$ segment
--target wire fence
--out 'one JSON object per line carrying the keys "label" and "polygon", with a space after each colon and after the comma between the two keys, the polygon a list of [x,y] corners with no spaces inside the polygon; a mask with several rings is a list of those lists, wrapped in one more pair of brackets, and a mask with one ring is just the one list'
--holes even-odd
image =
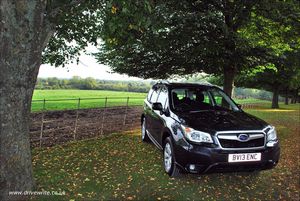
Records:
{"label": "wire fence", "polygon": [[[125,130],[129,130],[140,126],[141,121],[140,120],[143,109],[141,106],[143,103],[144,97],[118,97],[110,98],[106,97],[104,98],[81,98],[75,99],[37,100],[33,100],[32,104],[35,109],[31,115],[30,138],[32,147],[46,147],[64,143],[69,141],[94,138],[115,132],[119,132]],[[260,108],[261,103],[253,103],[251,104],[242,104],[242,109]]]}
{"label": "wire fence", "polygon": [[142,112],[142,107],[141,107],[144,98],[140,97],[116,97],[110,98],[106,97],[104,98],[80,98],[76,99],[34,100],[32,102],[33,113],[31,115],[30,138],[32,147],[37,147],[50,146],[63,143],[74,140],[78,140],[98,137],[108,133],[117,132],[124,130],[128,130],[138,126],[140,121],[140,116]]}
{"label": "wire fence", "polygon": [[130,97],[113,97],[91,98],[79,98],[57,99],[48,99],[32,100],[32,112],[50,111],[57,110],[72,110],[81,109],[102,108],[108,107],[123,106],[141,106],[145,97],[141,96],[132,97],[134,96]]}

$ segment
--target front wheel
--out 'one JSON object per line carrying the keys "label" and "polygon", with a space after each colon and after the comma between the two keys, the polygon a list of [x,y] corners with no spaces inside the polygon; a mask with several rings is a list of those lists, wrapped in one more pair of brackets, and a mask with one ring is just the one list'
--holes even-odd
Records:
{"label": "front wheel", "polygon": [[176,164],[175,162],[174,151],[171,139],[170,137],[167,137],[164,144],[163,155],[163,162],[165,171],[168,175],[172,177],[176,177],[180,176],[180,169]]}

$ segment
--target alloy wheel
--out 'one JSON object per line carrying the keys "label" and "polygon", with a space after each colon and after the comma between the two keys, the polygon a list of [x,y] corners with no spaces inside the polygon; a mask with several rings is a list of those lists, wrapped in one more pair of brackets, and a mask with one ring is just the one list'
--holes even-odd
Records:
{"label": "alloy wheel", "polygon": [[172,152],[171,147],[169,143],[166,143],[164,151],[164,164],[165,170],[166,172],[170,172],[172,164]]}

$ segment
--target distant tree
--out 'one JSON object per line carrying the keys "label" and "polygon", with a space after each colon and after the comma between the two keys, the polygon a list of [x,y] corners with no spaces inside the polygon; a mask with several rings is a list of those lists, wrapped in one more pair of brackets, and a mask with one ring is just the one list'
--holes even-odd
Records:
{"label": "distant tree", "polygon": [[81,88],[82,84],[82,78],[78,76],[73,76],[69,81],[69,83],[71,87],[72,88],[76,88],[81,89],[82,87]]}
{"label": "distant tree", "polygon": [[[284,93],[286,89],[293,90],[299,90],[299,80],[300,58],[300,50],[295,50],[293,51],[288,51],[283,54],[279,56],[274,58],[272,62],[273,68],[267,68],[263,71],[252,72],[246,71],[239,78],[239,84],[244,86],[253,87],[253,86],[268,90],[273,92],[272,104],[271,108],[279,108],[278,100],[280,94],[286,95]],[[298,99],[298,94],[296,96]]]}
{"label": "distant tree", "polygon": [[47,79],[48,85],[49,85],[55,88],[59,88],[59,83],[60,85],[59,80],[59,79],[55,77],[51,77]]}
{"label": "distant tree", "polygon": [[288,86],[286,88],[286,95],[285,93],[286,99],[286,104],[287,102],[289,97],[291,97],[291,103],[300,103],[300,64],[298,63],[299,64],[298,68],[295,73],[290,80]]}
{"label": "distant tree", "polygon": [[89,78],[84,79],[83,84],[83,89],[95,89],[97,87],[97,83],[95,79],[91,77],[87,77]]}

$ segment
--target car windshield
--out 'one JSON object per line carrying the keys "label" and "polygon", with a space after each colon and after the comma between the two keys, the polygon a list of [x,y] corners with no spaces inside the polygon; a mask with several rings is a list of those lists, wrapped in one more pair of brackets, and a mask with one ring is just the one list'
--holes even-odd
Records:
{"label": "car windshield", "polygon": [[219,110],[236,111],[240,110],[236,104],[221,90],[217,88],[206,89],[195,87],[191,88],[176,88],[171,90],[172,102],[172,106],[174,110],[179,111],[198,112],[210,110]]}

